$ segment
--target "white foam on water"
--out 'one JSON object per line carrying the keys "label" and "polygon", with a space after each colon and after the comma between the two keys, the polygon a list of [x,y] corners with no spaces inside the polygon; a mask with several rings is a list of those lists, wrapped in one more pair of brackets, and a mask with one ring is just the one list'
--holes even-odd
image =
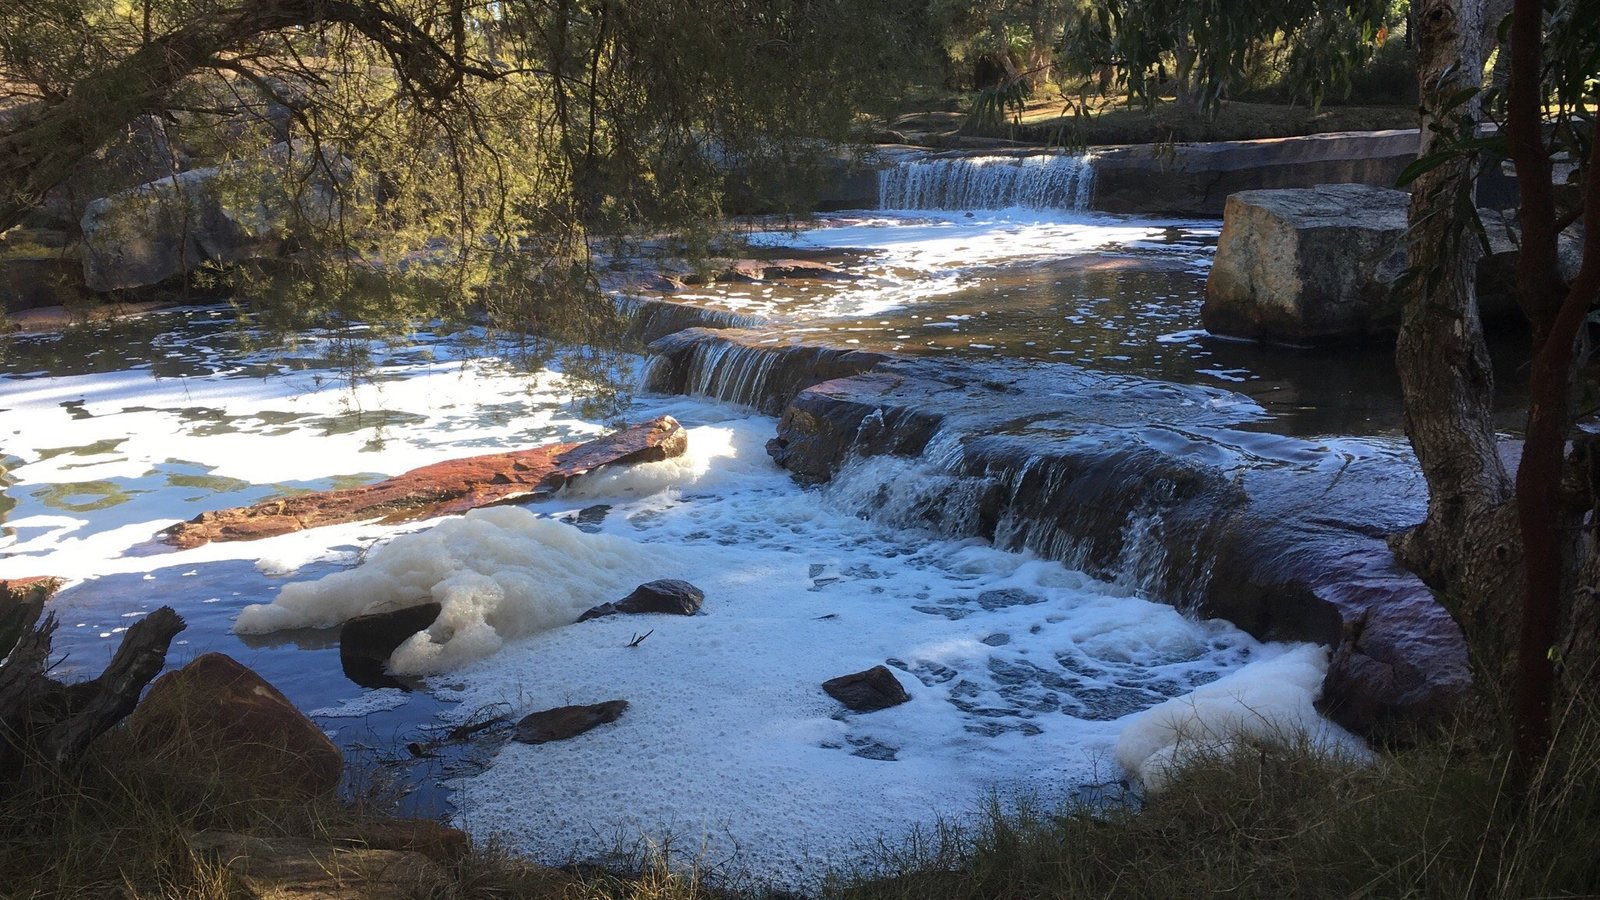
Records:
{"label": "white foam on water", "polygon": [[272,603],[246,606],[233,627],[240,633],[259,634],[294,628],[335,626],[355,616],[411,606],[431,600],[442,604],[440,616],[428,629],[403,643],[390,660],[397,673],[419,675],[437,674],[492,655],[507,641],[570,623],[586,609],[622,595],[668,561],[665,550],[609,536],[586,535],[566,525],[516,507],[494,507],[443,520],[421,532],[399,536],[373,550],[361,566],[313,581],[287,584]]}
{"label": "white foam on water", "polygon": [[[605,427],[572,416],[565,379],[560,374],[518,375],[488,361],[382,365],[355,387],[328,374],[285,367],[269,377],[230,377],[232,356],[218,351],[212,375],[161,378],[145,370],[0,380],[0,447],[21,461],[10,467],[8,494],[20,500],[0,538],[0,578],[54,572],[73,577],[143,571],[153,564],[144,553],[161,529],[207,510],[246,504],[296,491],[366,483],[428,464],[478,453],[500,452],[603,433]],[[268,542],[206,545],[185,556],[198,561],[262,558],[262,571],[285,572],[326,555],[332,539],[396,531],[367,525],[320,530],[313,536],[291,535]],[[272,359],[267,355],[239,354],[239,359]]]}
{"label": "white foam on water", "polygon": [[1269,648],[1266,656],[1219,680],[1133,716],[1116,744],[1116,760],[1125,770],[1142,780],[1148,791],[1161,791],[1189,761],[1223,755],[1250,738],[1279,739],[1324,753],[1358,759],[1370,755],[1361,741],[1321,717],[1313,707],[1328,667],[1328,648],[1314,645]]}
{"label": "white foam on water", "polygon": [[[522,714],[557,706],[626,698],[631,705],[618,721],[569,741],[535,746],[507,744],[487,772],[455,780],[461,824],[547,860],[608,859],[619,850],[668,844],[722,873],[808,890],[827,867],[859,858],[877,843],[977,811],[988,796],[1061,798],[1074,786],[1121,777],[1113,755],[1126,716],[1192,690],[1256,658],[1279,653],[1222,622],[1200,622],[1047,560],[868,522],[840,507],[829,492],[796,490],[761,450],[773,420],[753,417],[689,431],[690,446],[716,446],[710,465],[657,463],[587,482],[567,498],[570,512],[602,502],[611,507],[593,535],[565,525],[579,544],[622,538],[671,552],[641,578],[686,578],[706,591],[705,609],[696,617],[622,616],[551,628],[454,672],[442,694],[469,710],[505,703]],[[913,698],[908,704],[869,714],[850,714],[819,688],[826,679],[886,662]],[[658,467],[701,473],[665,489]],[[1319,684],[1296,682],[1283,690],[1301,690],[1308,710]]]}
{"label": "white foam on water", "polygon": [[398,688],[384,688],[368,691],[359,696],[347,699],[336,706],[321,708],[309,711],[307,715],[317,718],[358,718],[403,707],[410,702],[410,694]]}
{"label": "white foam on water", "polygon": [[1127,252],[1181,254],[1201,269],[1208,268],[1212,249],[1198,242],[1167,243],[1165,236],[1174,228],[1197,235],[1215,232],[1213,223],[1135,218],[1092,213],[1010,209],[968,213],[934,210],[913,215],[881,212],[861,213],[826,226],[796,231],[757,232],[748,237],[754,246],[808,250],[846,249],[869,252],[869,258],[851,270],[867,278],[829,283],[795,315],[795,300],[752,295],[744,286],[720,285],[715,289],[677,295],[679,300],[712,302],[748,313],[804,320],[845,316],[871,317],[968,289],[999,267],[1026,266],[1086,255]]}

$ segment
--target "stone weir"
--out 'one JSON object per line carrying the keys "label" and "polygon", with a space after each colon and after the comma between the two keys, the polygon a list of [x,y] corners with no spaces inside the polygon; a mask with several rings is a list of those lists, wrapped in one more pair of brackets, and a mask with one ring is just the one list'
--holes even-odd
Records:
{"label": "stone weir", "polygon": [[691,329],[654,343],[649,389],[703,395],[782,416],[769,452],[803,482],[837,481],[840,492],[859,499],[862,512],[893,522],[988,539],[1007,549],[1025,548],[1203,615],[1226,618],[1259,638],[1316,641],[1334,648],[1321,704],[1331,719],[1372,736],[1439,715],[1454,706],[1469,684],[1465,644],[1458,626],[1421,581],[1397,565],[1383,538],[1422,518],[1426,492],[1409,451],[1392,443],[1350,439],[1305,440],[1264,433],[1262,412],[1252,401],[1225,391],[1098,373],[1058,364],[944,362],[810,345],[767,332]]}
{"label": "stone weir", "polygon": [[763,317],[707,308],[692,304],[647,297],[619,295],[614,301],[618,313],[624,320],[624,339],[637,346],[651,343],[676,332],[691,328],[754,328],[766,325],[768,321]]}

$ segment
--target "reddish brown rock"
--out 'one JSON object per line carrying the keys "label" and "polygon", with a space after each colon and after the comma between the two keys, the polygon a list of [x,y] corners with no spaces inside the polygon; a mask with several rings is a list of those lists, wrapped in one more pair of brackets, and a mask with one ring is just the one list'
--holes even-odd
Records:
{"label": "reddish brown rock", "polygon": [[[329,795],[338,787],[344,766],[341,753],[328,737],[282,694],[253,671],[222,653],[208,653],[157,680],[129,720],[130,731],[141,746],[156,747],[180,760],[192,754],[197,778],[220,765],[243,777],[232,780],[247,783],[258,796],[287,797]],[[172,772],[184,771],[183,765],[172,765]]]}
{"label": "reddish brown rock", "polygon": [[600,725],[615,721],[628,708],[627,700],[615,699],[596,704],[565,706],[529,714],[517,723],[513,737],[516,741],[532,744],[539,744],[568,739],[584,733]]}
{"label": "reddish brown rock", "polygon": [[42,592],[46,600],[53,596],[66,583],[66,579],[50,576],[32,576],[12,579],[0,579],[0,604],[20,603],[32,598],[36,592]]}
{"label": "reddish brown rock", "polygon": [[699,612],[704,600],[704,593],[694,585],[678,579],[662,579],[639,585],[635,590],[622,600],[593,607],[580,616],[578,622],[618,614],[645,614],[654,613],[691,616]]}
{"label": "reddish brown rock", "polygon": [[566,482],[599,467],[657,461],[681,455],[687,446],[685,429],[668,415],[587,443],[550,445],[528,450],[472,457],[426,466],[380,482],[356,488],[306,494],[201,515],[164,531],[167,540],[185,550],[212,541],[254,540],[324,525],[373,519],[400,522],[456,513],[556,490]]}
{"label": "reddish brown rock", "polygon": [[896,677],[884,665],[878,665],[866,670],[837,677],[822,683],[824,691],[852,710],[858,712],[867,712],[879,710],[904,703],[911,699]]}
{"label": "reddish brown rock", "polygon": [[287,837],[261,837],[228,832],[210,831],[193,834],[188,841],[191,852],[222,867],[248,896],[266,900],[369,900],[373,898],[440,896],[450,883],[446,872],[434,861],[416,851],[344,845],[339,842]]}
{"label": "reddish brown rock", "polygon": [[768,259],[745,258],[724,261],[703,274],[695,273],[685,274],[674,279],[678,285],[712,283],[720,281],[754,282],[780,278],[825,279],[858,279],[863,277],[832,264],[818,261],[792,258]]}

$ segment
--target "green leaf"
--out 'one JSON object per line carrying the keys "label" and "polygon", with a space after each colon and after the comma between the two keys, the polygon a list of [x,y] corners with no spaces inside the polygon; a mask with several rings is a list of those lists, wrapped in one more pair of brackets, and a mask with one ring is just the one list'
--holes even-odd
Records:
{"label": "green leaf", "polygon": [[1395,183],[1397,187],[1406,187],[1424,174],[1456,159],[1460,154],[1452,149],[1420,157],[1405,168],[1397,178]]}

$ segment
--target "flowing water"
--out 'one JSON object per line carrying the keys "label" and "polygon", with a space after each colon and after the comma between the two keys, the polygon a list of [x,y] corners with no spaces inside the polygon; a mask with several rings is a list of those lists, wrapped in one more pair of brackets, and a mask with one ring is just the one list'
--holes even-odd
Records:
{"label": "flowing water", "polygon": [[[1140,595],[1138,578],[1095,579],[1052,560],[919,525],[913,505],[945,476],[936,457],[857,461],[824,488],[801,488],[767,456],[776,421],[745,407],[691,397],[640,395],[623,414],[630,422],[670,413],[690,428],[686,457],[593,476],[540,503],[397,527],[362,523],[177,552],[155,540],[159,529],[207,510],[368,481],[448,458],[602,434],[606,425],[581,416],[559,371],[530,376],[432,334],[396,350],[373,345],[375,366],[356,380],[314,339],[292,351],[252,349],[225,311],[194,308],[57,336],[17,338],[0,367],[1,578],[53,573],[75,579],[56,601],[60,677],[89,677],[105,663],[126,625],[164,603],[189,620],[171,661],[219,649],[258,669],[354,752],[405,757],[401,746],[482,716],[623,698],[632,704],[619,721],[569,742],[532,746],[485,739],[478,753],[427,762],[414,808],[447,813],[481,839],[496,835],[546,861],[618,861],[641,847],[667,848],[721,875],[807,889],[823,871],[945,820],[973,815],[990,797],[1059,799],[1118,788],[1133,772],[1158,781],[1175,726],[1241,725],[1246,713],[1347,741],[1309,709],[1327,662],[1323,648],[1259,642],[1223,621],[1201,621]],[[841,284],[764,285],[702,292],[708,305],[785,320],[792,334],[979,362],[996,354],[1243,385],[1268,379],[1196,332],[1194,295],[1207,263],[1216,223],[1137,221],[1037,211],[979,215],[870,213],[761,241],[852,250],[870,277]],[[405,604],[431,598],[445,605],[440,622],[391,661],[407,688],[362,688],[340,674],[332,608],[357,601]],[[693,618],[615,617],[570,625],[580,612],[654,578],[686,578],[706,591],[705,610]],[[851,715],[819,690],[823,680],[878,664],[889,665],[914,699],[890,710]],[[274,603],[271,632],[234,634],[246,607]],[[1040,172],[1062,196],[1078,197],[1080,173]],[[1302,391],[1261,419],[1318,403]],[[1050,197],[1008,178],[1008,196]],[[1252,400],[1216,389],[1218,400],[1254,410]]]}

